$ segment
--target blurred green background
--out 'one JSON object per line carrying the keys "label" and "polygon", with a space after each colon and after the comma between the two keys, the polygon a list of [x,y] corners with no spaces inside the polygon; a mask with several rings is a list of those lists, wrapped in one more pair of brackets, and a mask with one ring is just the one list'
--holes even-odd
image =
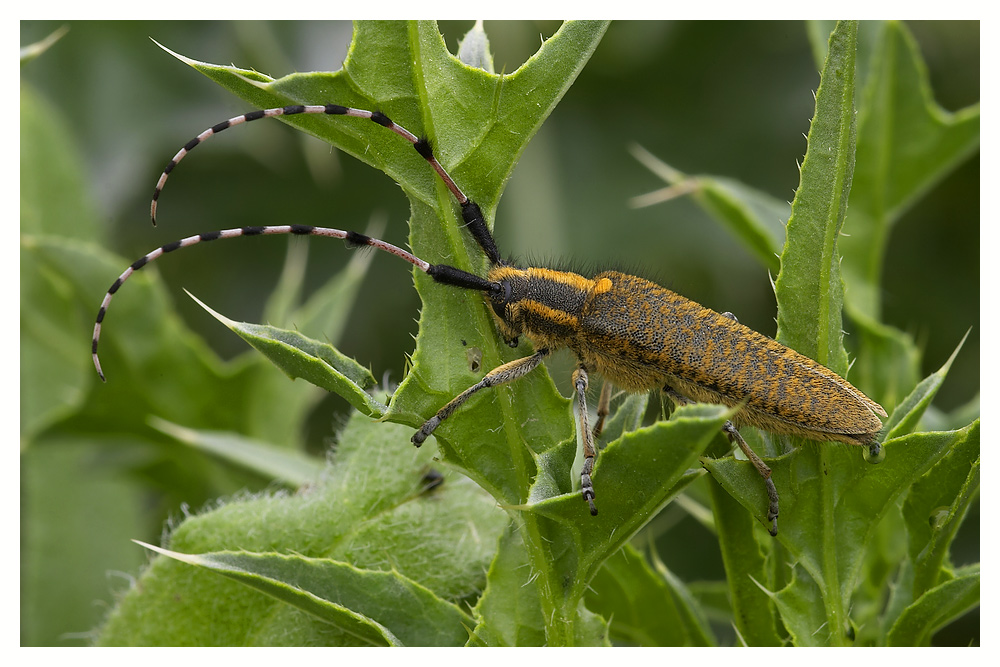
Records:
{"label": "blurred green background", "polygon": [[[794,195],[819,76],[803,23],[794,22],[625,22],[613,24],[592,60],[524,153],[497,213],[496,236],[502,251],[531,261],[580,267],[614,265],[649,277],[715,310],[735,312],[742,323],[773,336],[775,303],[767,271],[721,227],[685,198],[638,210],[628,200],[663,185],[628,153],[634,142],[686,173],[729,176],[786,201]],[[250,109],[149,40],[195,59],[259,70],[271,75],[340,68],[351,36],[350,23],[306,22],[73,22],[60,42],[21,67],[22,89],[42,98],[56,121],[68,127],[66,151],[79,151],[86,168],[88,190],[108,249],[123,256],[122,267],[155,247],[190,234],[228,227],[296,222],[362,230],[374,213],[387,216],[386,241],[406,245],[408,208],[404,195],[387,177],[278,122],[259,123],[218,136],[176,171],[161,201],[158,229],[148,225],[149,198],[159,173],[179,147],[206,127]],[[256,482],[253,478],[166,492],[146,482],[155,474],[129,465],[129,453],[81,454],[57,425],[22,439],[21,644],[81,644],[146,557],[128,538],[156,541],[165,520]],[[972,331],[936,401],[937,408],[952,410],[979,396],[979,157],[978,152],[915,205],[893,229],[883,287],[884,321],[912,334],[924,350],[924,375],[941,366],[969,327]],[[245,345],[182,294],[183,287],[232,319],[260,322],[263,302],[280,275],[288,243],[281,239],[232,242],[188,250],[156,264],[186,322],[226,359],[245,352]],[[377,252],[339,348],[393,383],[401,379],[420,306],[406,265]],[[934,98],[950,111],[979,101],[979,22],[909,22],[927,63]],[[685,580],[720,578],[718,549],[695,521],[680,518],[669,539],[690,547],[664,550],[665,563]],[[550,22],[486,22],[497,71],[513,72],[559,24]],[[351,257],[340,243],[311,242],[307,283],[318,286]],[[308,438],[310,451],[321,451],[348,407],[334,396],[316,409]],[[93,521],[72,526],[47,524],[65,510],[43,491],[54,486],[72,491]],[[965,552],[954,554],[957,564],[979,560],[977,512],[966,522]],[[64,25],[56,22],[22,22],[21,46],[37,42]],[[93,322],[75,321],[66,336],[86,359]],[[954,641],[978,643],[978,614],[962,620]],[[452,51],[472,22],[443,22],[441,28]],[[569,355],[549,364],[551,374],[568,394]],[[95,374],[85,391],[100,390]],[[93,294],[94,315],[103,295]],[[123,508],[122,497],[139,501]],[[105,335],[114,335],[112,315]],[[33,307],[22,295],[22,311]]]}

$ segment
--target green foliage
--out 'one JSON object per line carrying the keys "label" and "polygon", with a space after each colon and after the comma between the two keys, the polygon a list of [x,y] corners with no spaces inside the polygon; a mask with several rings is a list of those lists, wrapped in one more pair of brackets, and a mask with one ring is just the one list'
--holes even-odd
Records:
{"label": "green foliage", "polygon": [[[325,645],[711,645],[719,643],[719,616],[749,645],[927,645],[937,629],[979,605],[979,565],[953,567],[949,550],[979,490],[979,419],[952,431],[924,432],[920,423],[955,359],[918,384],[918,349],[904,333],[884,324],[870,295],[878,289],[889,226],[978,143],[978,111],[942,114],[933,105],[913,41],[901,24],[885,23],[856,77],[857,24],[839,24],[823,52],[823,71],[801,176],[784,235],[773,222],[790,210],[746,184],[663,169],[777,274],[779,339],[845,374],[848,368],[841,312],[862,332],[851,379],[892,411],[883,432],[886,461],[873,467],[851,446],[759,438],[783,503],[777,540],[763,530],[764,490],[751,466],[728,455],[719,429],[728,414],[715,406],[691,406],[644,427],[645,396],[616,401],[594,477],[600,516],[591,518],[579,496],[579,458],[572,409],[541,368],[516,384],[476,395],[418,451],[408,444],[413,427],[496,365],[529,353],[527,346],[511,351],[498,339],[479,295],[439,287],[415,271],[422,309],[410,370],[398,389],[380,389],[370,370],[338,351],[330,326],[348,313],[361,281],[353,266],[298,306],[299,277],[290,276],[268,302],[275,326],[241,323],[208,310],[259,352],[222,364],[180,322],[154,272],[138,273],[116,299],[108,319],[116,328],[101,344],[109,385],[86,392],[87,357],[61,324],[68,309],[85,331],[100,294],[127,263],[98,247],[94,212],[74,209],[81,222],[56,228],[75,201],[86,201],[79,164],[30,90],[22,91],[22,136],[43,140],[22,150],[22,298],[42,307],[22,312],[22,440],[46,437],[22,455],[26,503],[41,502],[41,469],[72,450],[74,467],[107,450],[107,444],[68,438],[127,411],[116,453],[143,474],[183,485],[208,480],[223,494],[271,480],[298,491],[242,494],[174,524],[137,584],[120,599],[95,638],[100,644]],[[359,22],[343,70],[271,78],[253,71],[183,60],[257,108],[329,101],[383,111],[405,126],[430,137],[444,166],[492,222],[502,190],[524,148],[582,70],[607,28],[595,22],[566,23],[523,67],[500,77],[453,59],[433,22]],[[386,173],[410,202],[410,245],[420,257],[481,273],[485,260],[460,226],[448,191],[406,142],[359,119],[299,116],[282,119]],[[672,500],[684,495],[686,507],[708,502],[726,573],[727,602],[707,587],[684,583],[635,537]],[[303,423],[326,390],[355,408],[327,461],[302,455]],[[140,490],[126,481],[105,491],[126,536],[161,541],[123,528],[139,525]],[[841,232],[863,226],[882,241],[864,259],[851,259]],[[43,172],[60,180],[65,203],[31,189]],[[461,52],[486,64],[485,41],[477,32]],[[930,118],[941,137],[928,149],[923,118]],[[855,124],[855,77],[867,85]],[[22,557],[48,543],[33,532]],[[885,80],[898,81],[898,95],[878,96]],[[873,168],[869,161],[906,164],[906,169]],[[483,354],[475,369],[464,352],[471,347]],[[894,123],[891,141],[875,128]],[[131,562],[104,564],[134,571],[135,550]]]}
{"label": "green foliage", "polygon": [[[895,571],[881,567],[879,554],[868,553],[876,533],[889,540],[917,539],[920,553],[934,541],[953,539],[954,532],[926,531],[931,507],[904,526],[895,520],[900,499],[923,484],[936,488],[947,515],[964,515],[969,503],[969,488],[978,486],[979,420],[960,430],[940,433],[917,433],[915,428],[951,364],[951,358],[944,367],[914,388],[889,417],[882,434],[886,462],[873,469],[850,446],[799,442],[790,451],[768,462],[784,508],[777,546],[765,544],[763,558],[756,533],[730,519],[720,535],[734,609],[737,628],[749,644],[773,644],[776,639],[768,601],[773,604],[794,645],[897,642],[904,633],[880,635],[895,622],[906,622],[910,608],[882,613],[887,586],[912,592],[911,603],[926,591],[905,580],[908,564]],[[841,317],[845,301],[838,246],[846,216],[853,228],[873,224],[864,214],[855,217],[854,199],[857,188],[872,189],[874,180],[889,189],[890,174],[854,170],[855,156],[866,143],[855,139],[854,84],[857,25],[839,24],[830,37],[798,190],[792,205],[775,291],[778,303],[778,340],[844,374],[848,367]],[[731,458],[705,462],[720,488],[713,488],[716,518],[731,512],[733,497],[762,521],[763,489],[749,485],[739,463]],[[947,600],[937,600],[949,610],[927,622],[941,624],[979,603],[971,588],[956,586]],[[944,458],[961,457],[960,472],[948,483],[940,469]],[[907,146],[925,140],[921,131],[896,128],[897,141]],[[900,42],[901,25],[888,23],[882,30],[880,44]],[[948,169],[930,152],[920,159],[925,172]],[[936,560],[931,579],[950,578],[951,566]],[[879,48],[870,66],[885,77],[885,53]],[[905,635],[919,643],[929,642],[928,624],[919,633]],[[917,55],[911,50],[898,66],[909,72]],[[868,108],[858,114],[866,121],[879,112]],[[884,80],[869,75],[869,86],[885,86]],[[778,566],[772,559],[778,554],[792,566]],[[730,216],[730,225],[744,224],[744,217]],[[979,117],[970,111],[960,115],[968,120]],[[906,338],[889,332],[903,347]],[[881,372],[892,371],[892,363],[884,363]],[[861,382],[867,392],[880,395]]]}

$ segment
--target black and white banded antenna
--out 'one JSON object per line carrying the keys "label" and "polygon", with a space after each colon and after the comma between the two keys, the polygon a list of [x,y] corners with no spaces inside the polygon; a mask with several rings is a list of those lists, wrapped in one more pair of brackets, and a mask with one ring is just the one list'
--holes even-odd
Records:
{"label": "black and white banded antenna", "polygon": [[[449,265],[430,263],[395,245],[356,232],[308,225],[250,226],[203,233],[172,242],[153,250],[131,264],[115,281],[106,293],[97,315],[92,340],[92,354],[95,367],[102,381],[106,381],[98,355],[98,346],[103,322],[113,297],[131,275],[149,263],[172,251],[204,242],[245,236],[278,235],[322,236],[343,239],[352,247],[369,246],[404,259],[440,283],[482,292],[495,297],[503,290],[499,284]],[[408,140],[438,175],[461,207],[463,220],[493,266],[504,263],[486,224],[479,206],[464,194],[434,155],[430,141],[425,137],[419,137],[393,121],[383,113],[332,104],[322,105],[297,105],[253,111],[227,120],[207,129],[191,140],[175,154],[163,171],[155,187],[150,208],[151,220],[155,226],[158,201],[170,173],[189,152],[209,138],[228,128],[263,118],[301,114],[340,115],[368,119]]]}

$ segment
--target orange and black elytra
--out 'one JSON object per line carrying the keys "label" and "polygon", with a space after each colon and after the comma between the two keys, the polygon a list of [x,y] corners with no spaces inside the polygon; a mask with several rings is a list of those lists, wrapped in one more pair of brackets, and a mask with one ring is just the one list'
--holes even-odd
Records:
{"label": "orange and black elytra", "polygon": [[[301,114],[338,115],[369,120],[409,141],[437,174],[460,205],[462,222],[489,260],[490,268],[484,277],[447,265],[430,263],[397,246],[355,232],[305,225],[244,227],[199,234],[159,247],[130,265],[107,291],[97,316],[92,339],[93,362],[104,380],[97,352],[102,323],[113,296],[132,273],[166,253],[206,241],[244,236],[290,234],[335,237],[357,246],[371,246],[408,261],[443,285],[481,292],[504,341],[514,348],[522,335],[532,343],[535,353],[495,368],[432,415],[411,439],[419,447],[435,429],[477,391],[511,382],[534,370],[553,351],[567,347],[578,358],[573,382],[584,452],[580,491],[593,516],[598,514],[591,475],[597,451],[594,444],[608,413],[612,385],[630,393],[661,389],[677,403],[706,402],[741,408],[722,430],[739,446],[764,480],[768,496],[767,518],[771,535],[777,534],[778,496],[767,466],[739,434],[738,427],[748,425],[776,433],[864,446],[866,459],[877,462],[882,454],[877,439],[886,411],[843,378],[813,360],[739,323],[731,313],[718,313],[643,278],[610,270],[591,276],[539,267],[522,267],[502,258],[477,204],[467,197],[439,163],[429,143],[378,112],[330,104],[311,106],[299,105],[250,112],[215,125],[191,140],[172,158],[156,185],[150,212],[155,225],[157,202],[170,173],[181,159],[206,139],[230,127],[263,118]],[[586,399],[590,372],[604,377],[594,429],[590,427]]]}

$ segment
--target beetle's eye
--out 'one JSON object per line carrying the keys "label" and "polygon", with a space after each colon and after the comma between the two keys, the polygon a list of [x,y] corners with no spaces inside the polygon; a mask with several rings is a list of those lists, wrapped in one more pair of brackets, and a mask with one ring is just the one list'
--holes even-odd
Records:
{"label": "beetle's eye", "polygon": [[503,305],[510,302],[512,295],[512,288],[509,280],[503,280],[495,284],[500,288],[490,294],[491,302],[496,305]]}

